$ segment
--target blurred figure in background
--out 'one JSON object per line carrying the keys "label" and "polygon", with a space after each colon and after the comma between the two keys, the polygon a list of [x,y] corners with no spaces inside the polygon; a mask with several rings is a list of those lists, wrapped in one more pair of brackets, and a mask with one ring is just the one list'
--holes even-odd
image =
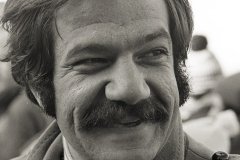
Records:
{"label": "blurred figure in background", "polygon": [[0,63],[0,116],[5,113],[9,105],[15,97],[19,94],[20,90],[20,86],[18,86],[11,76],[10,67],[8,63]]}
{"label": "blurred figure in background", "polygon": [[186,132],[195,139],[204,144],[213,150],[217,150],[230,151],[230,138],[236,135],[239,131],[238,121],[234,112],[230,110],[223,112],[224,106],[220,95],[216,92],[214,90],[219,83],[223,80],[223,75],[221,67],[214,55],[211,51],[207,48],[208,42],[206,37],[202,35],[195,35],[192,39],[192,44],[187,63],[188,64],[190,81],[192,86],[192,91],[190,95],[189,99],[184,106],[180,108],[182,118],[183,122],[183,127]]}
{"label": "blurred figure in background", "polygon": [[[12,77],[11,70],[11,64],[7,62],[0,62],[0,160],[7,160],[14,157],[18,156],[24,149],[28,147],[28,144],[31,144],[38,136],[49,124],[52,120],[45,115],[40,113],[41,112],[38,107],[35,107],[33,103],[28,99],[25,93],[20,86],[16,83]],[[5,54],[7,47],[4,47],[6,43],[7,36],[6,32],[1,31],[0,38],[0,52]]]}
{"label": "blurred figure in background", "polygon": [[[9,63],[0,63],[0,116],[4,113],[11,102],[19,93],[20,92],[20,88],[13,79],[11,74],[10,65]],[[8,36],[7,32],[0,28],[0,53],[6,53],[6,48],[8,47],[4,47],[6,44],[6,40]],[[1,54],[0,54],[1,56],[3,55]]]}
{"label": "blurred figure in background", "polygon": [[[240,121],[240,73],[237,73],[233,75],[229,77],[228,77],[221,82],[216,88],[216,92],[220,95],[223,101],[224,105],[224,109],[226,110],[230,109],[234,111],[236,114],[238,118],[239,123]],[[240,133],[234,137],[232,137],[231,142],[231,148],[230,153],[236,153],[240,154]]]}

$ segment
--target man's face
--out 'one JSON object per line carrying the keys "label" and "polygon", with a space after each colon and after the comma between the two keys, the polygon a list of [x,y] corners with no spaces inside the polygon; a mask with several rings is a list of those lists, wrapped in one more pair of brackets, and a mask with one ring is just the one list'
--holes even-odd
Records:
{"label": "man's face", "polygon": [[178,113],[179,96],[173,67],[173,62],[172,43],[170,35],[167,9],[164,0],[140,0],[136,1],[122,0],[73,0],[68,2],[57,12],[55,50],[56,57],[54,77],[54,85],[56,93],[56,109],[57,121],[64,136],[70,145],[74,150],[73,152],[84,159],[125,159],[153,159],[157,153],[165,144],[169,136]]}

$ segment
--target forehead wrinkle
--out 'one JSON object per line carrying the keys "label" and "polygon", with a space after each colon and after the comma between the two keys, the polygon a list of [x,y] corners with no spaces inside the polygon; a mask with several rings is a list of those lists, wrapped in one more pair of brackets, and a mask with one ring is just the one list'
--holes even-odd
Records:
{"label": "forehead wrinkle", "polygon": [[[140,22],[145,20],[147,21],[144,23],[148,23],[147,22],[151,23],[151,21],[162,22],[162,19],[149,19],[145,18],[147,19],[138,19],[131,21],[131,22],[120,25],[120,24],[112,22],[95,22],[87,25],[73,28],[70,30],[68,30],[69,32],[67,36],[61,36],[59,32],[58,32],[61,39],[64,43],[65,45],[70,39],[71,41],[72,37],[68,35],[70,35],[76,31],[77,30],[81,31],[79,33],[83,34],[84,36],[86,30],[84,29],[88,29],[92,27],[98,27],[94,30],[96,31],[92,30],[92,34],[90,36],[89,33],[85,36],[92,37],[93,37],[94,34],[99,31],[98,26],[101,28],[100,26],[107,24],[109,28],[110,26],[114,27],[114,28],[110,30],[114,33],[116,33],[123,36],[124,32],[126,37],[129,37],[129,34],[138,31],[138,27],[142,28],[141,27],[143,26]],[[164,23],[157,23],[159,24],[159,28],[153,33],[149,33],[148,36],[145,37],[146,42],[150,41],[156,37],[162,37],[167,39],[171,39],[169,31],[169,28],[168,23]],[[128,27],[132,27],[132,31],[130,32],[129,33],[130,29],[128,29]],[[140,24],[134,23],[138,21],[139,21],[139,23]],[[165,25],[164,27],[160,24],[164,24]],[[147,28],[152,26],[150,26],[146,27],[147,25],[144,27]],[[133,28],[131,24],[135,25]]]}
{"label": "forehead wrinkle", "polygon": [[[122,20],[123,21],[119,21],[115,22],[117,21],[108,20],[100,19],[100,18],[97,20],[89,21],[88,23],[84,23],[86,24],[82,27],[79,27],[81,23],[80,21],[76,19],[77,20],[75,20],[71,23],[74,27],[71,28],[74,30],[80,28],[82,28],[93,25],[98,24],[104,24],[108,23],[110,24],[114,24],[120,27],[124,27],[128,26],[128,25],[133,23],[137,21],[146,20],[150,20],[150,18],[139,18],[129,19],[128,21]],[[151,19],[158,19],[159,21],[159,17],[155,16],[156,17],[151,17]]]}
{"label": "forehead wrinkle", "polygon": [[[75,45],[81,46],[89,44],[90,42],[93,44],[98,45],[98,42],[101,42],[99,36],[103,37],[101,39],[106,36],[108,37],[110,36],[115,37],[112,33],[108,32],[107,33],[109,34],[103,34],[106,33],[106,32],[102,30],[101,31],[98,29],[92,30],[92,32],[90,33],[88,32],[89,28],[94,27],[96,26],[94,25],[103,25],[106,23],[95,23],[85,26],[79,27],[73,30],[67,35],[60,35],[60,32],[59,34],[59,38],[54,42],[57,43],[60,41],[64,44],[65,48],[62,52],[64,53],[69,50],[69,48],[73,47]],[[116,24],[114,23],[109,23],[108,26],[116,26]],[[95,41],[90,41],[94,38],[96,38]],[[120,33],[120,29],[119,32],[117,33]],[[73,34],[74,36],[74,37],[72,36]],[[80,45],[81,43],[83,45]],[[57,34],[56,32],[55,35]],[[112,29],[111,31],[113,31]],[[78,44],[79,42],[80,44]],[[113,41],[113,38],[112,39]],[[83,42],[85,43],[82,43]]]}
{"label": "forehead wrinkle", "polygon": [[[123,26],[128,23],[135,20],[154,18],[159,18],[159,13],[156,15],[156,11],[162,8],[163,11],[161,13],[164,17],[168,17],[167,9],[165,2],[161,1],[157,4],[154,0],[148,3],[138,3],[134,1],[109,0],[106,0],[99,2],[100,0],[86,0],[72,0],[59,9],[59,12],[58,12],[65,22],[65,26],[71,24],[72,30],[78,28],[79,26],[90,25],[96,23],[109,23],[111,22]],[[155,4],[158,6],[160,7],[156,7]]]}

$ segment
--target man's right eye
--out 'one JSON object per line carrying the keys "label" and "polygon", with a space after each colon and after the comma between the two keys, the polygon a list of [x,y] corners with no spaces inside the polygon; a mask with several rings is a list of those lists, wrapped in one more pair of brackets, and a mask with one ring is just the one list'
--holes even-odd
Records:
{"label": "man's right eye", "polygon": [[84,59],[79,61],[72,65],[73,66],[72,69],[79,72],[79,73],[84,74],[93,73],[105,68],[110,65],[110,61],[106,60],[108,59],[100,58],[91,58],[87,59]]}

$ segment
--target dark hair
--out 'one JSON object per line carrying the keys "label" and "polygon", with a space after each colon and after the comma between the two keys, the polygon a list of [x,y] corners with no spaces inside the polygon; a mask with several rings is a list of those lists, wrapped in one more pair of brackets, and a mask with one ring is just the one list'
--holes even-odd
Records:
{"label": "dark hair", "polygon": [[180,106],[184,104],[188,98],[189,97],[190,89],[186,67],[185,61],[187,58],[188,51],[190,42],[192,37],[193,27],[193,20],[191,7],[188,1],[189,0],[164,0],[167,4],[169,13],[170,26],[170,30],[173,47],[174,61],[174,70],[178,87],[180,100]]}
{"label": "dark hair", "polygon": [[191,46],[192,50],[197,51],[199,51],[207,48],[208,42],[206,37],[202,35],[194,35],[192,39],[192,43]]}
{"label": "dark hair", "polygon": [[[10,37],[8,42],[9,46],[9,50],[7,56],[3,61],[11,61],[12,67],[12,73],[14,78],[20,85],[25,86],[28,96],[34,103],[38,103],[31,91],[30,88],[36,90],[41,99],[43,108],[42,109],[49,115],[55,117],[55,97],[53,81],[54,63],[54,55],[53,51],[54,43],[53,27],[55,22],[55,16],[56,10],[68,0],[8,0],[5,6],[4,14],[2,18],[3,27],[10,32]],[[191,38],[193,26],[192,14],[190,6],[187,0],[166,0],[170,17],[170,28],[173,45],[174,59],[174,68],[180,96],[180,106],[184,103],[188,97],[189,91],[189,87],[187,75],[185,71],[185,62],[189,45]]]}

